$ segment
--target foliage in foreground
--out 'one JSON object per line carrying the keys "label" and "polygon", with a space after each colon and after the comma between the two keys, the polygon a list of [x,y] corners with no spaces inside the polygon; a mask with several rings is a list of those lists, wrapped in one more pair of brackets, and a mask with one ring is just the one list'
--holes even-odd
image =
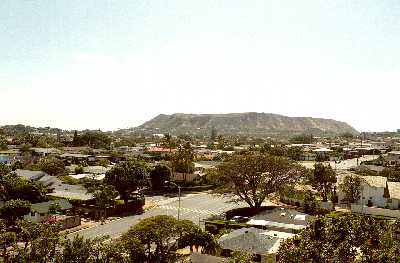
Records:
{"label": "foliage in foreground", "polygon": [[394,232],[400,225],[400,221],[397,221],[393,224],[388,224],[387,221],[379,221],[371,217],[352,214],[344,214],[333,217],[327,216],[316,219],[313,225],[304,230],[297,236],[282,243],[278,252],[278,262],[355,262],[363,260],[363,262],[397,262],[400,249],[400,241],[396,240]]}

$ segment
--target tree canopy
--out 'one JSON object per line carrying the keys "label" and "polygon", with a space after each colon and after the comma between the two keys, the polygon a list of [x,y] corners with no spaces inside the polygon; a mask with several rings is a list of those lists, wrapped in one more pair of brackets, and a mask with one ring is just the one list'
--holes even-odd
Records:
{"label": "tree canopy", "polygon": [[[179,247],[202,245],[209,241],[205,236],[204,232],[190,221],[186,220],[178,220],[171,216],[159,215],[141,221],[130,229],[127,233],[122,236],[121,240],[124,247],[127,251],[130,257],[131,262],[152,262],[157,263],[176,262],[177,256],[176,252]],[[208,240],[205,242],[200,241],[201,237]]]}
{"label": "tree canopy", "polygon": [[59,176],[66,175],[68,174],[66,170],[65,165],[61,160],[53,158],[43,158],[33,167],[37,170],[40,170],[47,173],[48,174],[54,176]]}
{"label": "tree canopy", "polygon": [[9,174],[2,177],[0,181],[0,187],[2,187],[3,193],[3,200],[21,199],[30,201],[31,203],[35,203],[43,201],[45,199],[46,191],[45,187],[41,184],[14,174]]}
{"label": "tree canopy", "polygon": [[245,202],[251,207],[260,207],[264,200],[271,194],[278,191],[287,185],[295,182],[301,175],[303,168],[288,159],[283,157],[273,156],[256,152],[249,152],[242,154],[235,154],[230,158],[222,163],[218,168],[221,185],[219,189],[222,193],[229,193],[234,195]]}
{"label": "tree canopy", "polygon": [[342,201],[346,201],[350,203],[354,203],[360,199],[361,191],[361,179],[359,176],[355,175],[346,175],[343,179],[339,186],[341,190],[344,194],[345,195],[344,199],[346,200],[340,200]]}
{"label": "tree canopy", "polygon": [[165,181],[169,181],[171,177],[171,170],[167,165],[163,164],[157,164],[150,172],[151,186],[153,190],[158,190],[162,188],[165,185]]}
{"label": "tree canopy", "polygon": [[329,164],[328,165],[324,165],[323,163],[318,162],[314,164],[314,168],[312,182],[313,187],[316,188],[319,192],[324,202],[326,202],[329,194],[332,192],[333,187],[337,180],[336,179],[336,174],[335,172]]}
{"label": "tree canopy", "polygon": [[115,187],[118,192],[120,196],[124,201],[126,205],[131,194],[138,189],[143,186],[147,185],[148,171],[146,165],[142,162],[135,160],[126,161],[120,162],[107,172],[105,177],[104,182],[111,185]]}
{"label": "tree canopy", "polygon": [[294,262],[354,262],[358,259],[363,259],[363,262],[397,262],[400,249],[400,242],[396,240],[394,232],[399,226],[399,221],[392,225],[389,225],[368,216],[352,214],[342,214],[333,216],[317,217],[313,225],[304,230],[297,236],[287,240],[282,243],[277,254],[278,262],[283,262],[287,263]]}

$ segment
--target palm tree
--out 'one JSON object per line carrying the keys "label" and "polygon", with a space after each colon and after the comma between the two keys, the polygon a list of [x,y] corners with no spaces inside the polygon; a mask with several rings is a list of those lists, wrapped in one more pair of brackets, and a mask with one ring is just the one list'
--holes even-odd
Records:
{"label": "palm tree", "polygon": [[165,133],[161,143],[162,146],[169,148],[169,152],[171,153],[172,151],[172,147],[173,149],[176,145],[176,142],[170,133]]}

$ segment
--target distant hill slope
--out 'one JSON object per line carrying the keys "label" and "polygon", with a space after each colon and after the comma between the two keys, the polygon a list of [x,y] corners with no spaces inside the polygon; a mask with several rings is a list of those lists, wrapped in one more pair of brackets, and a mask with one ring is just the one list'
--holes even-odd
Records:
{"label": "distant hill slope", "polygon": [[219,134],[254,135],[285,135],[303,133],[311,133],[316,135],[321,134],[339,134],[347,132],[355,134],[358,133],[353,127],[344,122],[328,119],[305,117],[289,117],[276,114],[266,113],[251,113],[209,114],[186,114],[178,113],[170,115],[161,114],[138,127],[138,129],[159,131],[160,133],[169,132],[176,134],[192,133],[193,134],[209,134],[213,126]]}

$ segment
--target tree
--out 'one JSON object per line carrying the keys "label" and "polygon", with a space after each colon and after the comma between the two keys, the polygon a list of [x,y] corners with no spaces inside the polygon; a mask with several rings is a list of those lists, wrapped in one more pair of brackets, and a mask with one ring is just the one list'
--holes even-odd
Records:
{"label": "tree", "polygon": [[124,201],[125,205],[127,205],[130,195],[136,190],[145,185],[146,185],[147,181],[148,173],[147,168],[144,163],[134,160],[124,161],[117,164],[112,169],[107,172],[105,177],[104,182],[113,186],[114,186]]}
{"label": "tree", "polygon": [[10,165],[12,166],[10,167],[12,171],[14,171],[18,169],[22,169],[24,168],[24,164],[20,161],[19,160],[14,162]]}
{"label": "tree", "polygon": [[171,161],[171,165],[173,169],[173,172],[177,172],[185,174],[184,175],[184,179],[186,182],[186,176],[188,173],[192,173],[194,170],[194,153],[190,143],[189,141],[182,146],[181,144],[178,148],[177,152],[172,156]]}
{"label": "tree", "polygon": [[30,201],[31,203],[35,203],[40,202],[44,200],[46,195],[46,188],[41,184],[14,174],[9,174],[2,177],[0,183],[3,187],[3,195],[5,200],[17,199],[21,199]]}
{"label": "tree", "polygon": [[287,150],[287,156],[293,160],[299,161],[302,153],[303,151],[301,147],[293,146],[294,147],[289,147]]}
{"label": "tree", "polygon": [[230,257],[229,258],[229,263],[252,263],[254,258],[254,254],[246,252],[247,251],[233,251]]}
{"label": "tree", "polygon": [[0,150],[7,150],[8,148],[8,143],[6,139],[4,137],[0,136]]}
{"label": "tree", "polygon": [[399,243],[393,239],[394,228],[375,219],[369,216],[345,213],[341,215],[318,217],[311,226],[301,231],[299,235],[295,237],[282,242],[277,254],[278,262],[355,262],[357,258],[363,258],[362,262],[397,262],[398,254],[390,256],[390,251],[393,251],[393,247],[400,248]]}
{"label": "tree", "polygon": [[99,208],[104,209],[104,217],[107,217],[106,208],[115,204],[115,200],[119,193],[115,190],[114,186],[105,184],[98,184],[100,185],[95,185],[91,186],[88,190],[88,192],[92,193],[96,204]]}
{"label": "tree", "polygon": [[35,166],[36,169],[45,172],[50,175],[55,176],[59,176],[66,175],[68,174],[66,170],[65,165],[62,161],[54,158],[44,158],[40,160]]}
{"label": "tree", "polygon": [[49,208],[49,213],[51,214],[55,214],[59,213],[62,209],[59,203],[54,203],[50,205]]}
{"label": "tree", "polygon": [[92,247],[94,244],[93,240],[89,239],[86,239],[82,236],[76,235],[72,240],[70,239],[66,239],[62,242],[63,248],[62,254],[63,262],[77,263],[88,262],[92,254]]}
{"label": "tree", "polygon": [[11,171],[10,167],[5,164],[0,162],[0,177],[4,176],[11,172]]}
{"label": "tree", "polygon": [[299,134],[301,135],[297,135],[289,139],[291,140],[288,140],[292,143],[305,144],[309,144],[313,143],[314,139],[312,135],[313,134]]}
{"label": "tree", "polygon": [[75,147],[80,145],[79,138],[77,131],[75,129],[73,137],[72,145],[75,146]]}
{"label": "tree", "polygon": [[12,232],[8,232],[7,229],[6,223],[5,221],[0,219],[0,259],[4,259],[4,262],[9,262],[9,258],[12,256],[12,252],[14,252],[9,248],[15,246],[17,242],[17,237],[16,233]]}
{"label": "tree", "polygon": [[317,189],[321,195],[323,202],[327,201],[328,194],[332,192],[333,186],[336,182],[336,174],[335,172],[329,164],[327,165],[322,164],[324,163],[316,163],[314,166],[314,170],[312,183],[313,187]]}
{"label": "tree", "polygon": [[5,202],[3,206],[0,209],[0,218],[6,220],[10,223],[12,223],[21,218],[30,212],[30,207],[31,205],[29,201],[27,201],[19,199],[14,199],[16,200],[10,200]]}
{"label": "tree", "polygon": [[75,168],[74,170],[75,174],[80,174],[84,173],[84,167],[80,165],[76,167]]}
{"label": "tree", "polygon": [[217,137],[217,131],[214,126],[213,128],[212,126],[210,138],[213,143],[216,139]]}
{"label": "tree", "polygon": [[28,262],[54,262],[54,258],[55,259],[59,257],[59,253],[58,248],[61,243],[61,238],[59,232],[61,227],[57,224],[51,224],[43,223],[37,225],[40,235],[33,239],[30,243],[30,247],[28,255]]}
{"label": "tree", "polygon": [[171,170],[167,165],[163,164],[159,164],[155,166],[150,172],[151,185],[153,190],[159,190],[165,185],[165,181],[169,181],[171,177]]}
{"label": "tree", "polygon": [[193,233],[199,230],[197,226],[190,221],[184,220],[178,220],[171,216],[161,215],[144,219],[130,229],[127,233],[122,236],[121,240],[130,257],[132,262],[152,262],[157,263],[174,262],[177,258],[176,252],[179,247],[178,244],[183,243],[188,240],[188,235],[193,238]]}
{"label": "tree", "polygon": [[222,185],[219,190],[224,193],[231,193],[247,203],[251,207],[258,208],[269,195],[280,190],[287,185],[295,182],[301,174],[302,168],[289,159],[281,157],[273,156],[256,152],[250,152],[243,154],[235,154],[229,159],[221,164],[218,168]]}
{"label": "tree", "polygon": [[162,139],[161,144],[164,147],[168,148],[170,153],[172,152],[172,148],[176,147],[176,143],[177,144],[174,138],[173,137],[170,133],[166,133]]}
{"label": "tree", "polygon": [[350,203],[354,203],[360,199],[361,190],[360,192],[361,184],[361,179],[359,176],[355,175],[346,175],[343,179],[339,186],[342,191],[345,195],[344,201],[346,201]]}

